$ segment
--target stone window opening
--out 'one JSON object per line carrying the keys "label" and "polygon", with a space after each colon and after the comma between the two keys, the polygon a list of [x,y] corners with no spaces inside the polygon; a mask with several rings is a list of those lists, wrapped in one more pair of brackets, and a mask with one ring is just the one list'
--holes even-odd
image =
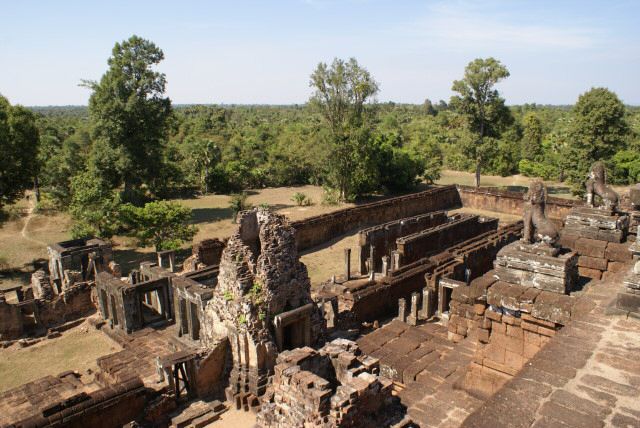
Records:
{"label": "stone window opening", "polygon": [[159,290],[151,290],[153,291],[144,292],[139,294],[139,301],[141,309],[142,321],[143,325],[146,325],[164,319],[164,309],[159,296]]}

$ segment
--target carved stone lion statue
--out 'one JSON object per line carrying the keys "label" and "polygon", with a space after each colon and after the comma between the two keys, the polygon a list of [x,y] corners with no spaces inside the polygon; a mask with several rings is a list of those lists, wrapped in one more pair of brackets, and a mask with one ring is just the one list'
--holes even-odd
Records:
{"label": "carved stone lion statue", "polygon": [[606,184],[606,173],[604,163],[600,161],[593,163],[586,185],[587,206],[594,207],[594,196],[598,196],[602,199],[604,208],[609,209],[614,209],[617,207],[619,200],[618,194]]}
{"label": "carved stone lion statue", "polygon": [[541,180],[533,180],[530,184],[529,189],[525,197],[524,221],[523,240],[526,243],[532,244],[537,242],[541,242],[554,247],[559,238],[559,234],[553,222],[546,217],[545,211],[547,191]]}

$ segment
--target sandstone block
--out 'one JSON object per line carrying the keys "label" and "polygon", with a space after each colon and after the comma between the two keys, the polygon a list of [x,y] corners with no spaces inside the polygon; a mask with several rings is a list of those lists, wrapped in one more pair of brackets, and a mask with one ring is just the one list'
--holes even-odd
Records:
{"label": "sandstone block", "polygon": [[599,240],[581,237],[576,241],[575,246],[575,250],[578,254],[586,256],[604,258],[608,242]]}
{"label": "sandstone block", "polygon": [[589,278],[599,280],[602,278],[602,271],[601,271],[597,269],[592,269],[585,267],[578,267],[578,271],[580,276]]}
{"label": "sandstone block", "polygon": [[605,258],[586,256],[581,255],[578,259],[578,267],[581,267],[603,271],[607,270],[608,260]]}
{"label": "sandstone block", "polygon": [[615,273],[620,272],[626,269],[627,265],[626,263],[620,262],[612,261],[608,263],[607,270],[608,272]]}
{"label": "sandstone block", "polygon": [[632,260],[632,253],[629,249],[629,246],[626,244],[613,243],[609,243],[606,248],[605,252],[605,256],[608,260],[618,262],[626,262]]}

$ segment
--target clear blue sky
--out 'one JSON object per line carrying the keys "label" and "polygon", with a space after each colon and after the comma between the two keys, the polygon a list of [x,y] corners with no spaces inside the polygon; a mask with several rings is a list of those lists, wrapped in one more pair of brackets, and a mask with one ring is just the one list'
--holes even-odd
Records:
{"label": "clear blue sky", "polygon": [[89,91],[77,86],[81,79],[100,79],[114,43],[135,34],[150,39],[164,50],[166,59],[159,68],[168,78],[168,94],[175,103],[304,103],[310,95],[309,76],[318,62],[353,56],[372,73],[382,87],[377,100],[418,103],[427,98],[448,100],[452,81],[462,75],[465,64],[477,57],[495,56],[507,66],[512,76],[499,86],[509,104],[532,103],[573,104],[579,94],[593,86],[604,86],[616,92],[625,103],[640,105],[640,1],[561,1],[470,1],[334,0],[239,1],[148,1],[144,0],[90,1],[0,0],[0,92],[12,102],[27,105],[87,104]]}

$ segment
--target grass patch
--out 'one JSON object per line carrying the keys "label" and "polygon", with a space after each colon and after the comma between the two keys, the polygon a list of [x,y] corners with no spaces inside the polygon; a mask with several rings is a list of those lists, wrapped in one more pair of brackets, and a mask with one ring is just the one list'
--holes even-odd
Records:
{"label": "grass patch", "polygon": [[80,325],[66,332],[59,338],[45,340],[30,347],[20,349],[17,345],[0,350],[0,392],[13,388],[47,375],[56,375],[67,370],[74,370],[82,373],[88,369],[97,370],[96,358],[121,350],[120,346],[114,342],[101,332],[84,324]]}

